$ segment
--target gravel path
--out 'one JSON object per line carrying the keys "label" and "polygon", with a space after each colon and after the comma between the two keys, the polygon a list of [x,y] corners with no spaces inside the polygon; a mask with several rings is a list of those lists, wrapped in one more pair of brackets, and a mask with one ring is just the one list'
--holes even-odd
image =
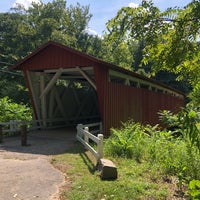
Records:
{"label": "gravel path", "polygon": [[65,181],[64,175],[60,171],[56,169],[50,164],[51,156],[65,152],[69,149],[73,147],[75,140],[75,131],[73,130],[59,129],[61,130],[54,130],[34,132],[28,134],[28,142],[29,146],[22,147],[20,143],[20,137],[15,137],[5,138],[3,144],[0,144],[0,200],[35,200],[33,199],[42,200],[59,200],[59,188]]}

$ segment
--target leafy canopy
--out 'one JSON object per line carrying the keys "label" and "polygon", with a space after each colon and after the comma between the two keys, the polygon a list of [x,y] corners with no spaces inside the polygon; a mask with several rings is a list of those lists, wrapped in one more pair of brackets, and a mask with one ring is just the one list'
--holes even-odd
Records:
{"label": "leafy canopy", "polygon": [[110,40],[118,45],[124,41],[128,42],[133,40],[144,41],[145,45],[143,52],[143,64],[146,65],[151,62],[152,66],[152,74],[154,74],[161,70],[172,72],[178,75],[178,80],[187,79],[193,88],[193,91],[190,95],[195,103],[200,103],[200,79],[199,75],[200,71],[200,47],[199,43],[200,23],[200,2],[195,0],[194,0],[182,9],[178,8],[170,8],[163,12],[153,5],[152,1],[142,1],[141,5],[136,8],[124,7],[118,12],[117,16],[108,22],[107,26]]}
{"label": "leafy canopy", "polygon": [[78,3],[74,6],[67,6],[66,1],[64,0],[55,0],[48,3],[33,3],[31,8],[25,9],[22,5],[18,5],[18,7],[10,10],[10,12],[4,13],[0,13],[0,86],[0,98],[7,96],[17,102],[28,102],[28,97],[27,93],[24,89],[24,79],[21,74],[13,74],[17,72],[11,70],[11,67],[19,60],[23,58],[48,41],[53,40],[85,52],[95,55],[99,55],[101,43],[100,39],[96,36],[90,35],[85,31],[88,27],[88,23],[92,16],[89,11],[89,6],[82,6]]}

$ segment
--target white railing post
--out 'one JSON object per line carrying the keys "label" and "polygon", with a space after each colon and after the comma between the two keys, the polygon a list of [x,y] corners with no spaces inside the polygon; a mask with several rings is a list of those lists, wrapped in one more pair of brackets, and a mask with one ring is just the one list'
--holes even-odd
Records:
{"label": "white railing post", "polygon": [[[76,136],[77,140],[83,144],[87,150],[88,150],[93,154],[96,159],[97,163],[102,157],[103,159],[103,134],[98,134],[98,136],[97,137],[91,133],[89,131],[89,127],[99,126],[99,123],[95,123],[93,124],[89,124],[85,125],[79,124],[77,126],[77,134]],[[90,140],[91,140],[97,144],[97,148],[96,150],[89,144]]]}
{"label": "white railing post", "polygon": [[[84,139],[86,143],[89,143],[89,138],[87,134],[84,134]],[[85,127],[84,130],[88,132],[89,132],[89,128],[87,127]]]}
{"label": "white railing post", "polygon": [[78,124],[77,127],[77,136],[81,137],[80,130],[82,126],[82,124]]}
{"label": "white railing post", "polygon": [[98,134],[99,142],[97,147],[97,151],[99,155],[99,159],[103,158],[103,134]]}

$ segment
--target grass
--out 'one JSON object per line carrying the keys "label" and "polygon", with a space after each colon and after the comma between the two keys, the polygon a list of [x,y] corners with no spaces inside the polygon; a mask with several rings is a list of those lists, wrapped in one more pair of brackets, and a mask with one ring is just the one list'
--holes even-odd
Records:
{"label": "grass", "polygon": [[146,162],[137,163],[134,159],[114,158],[115,159],[107,157],[107,158],[112,160],[116,165],[118,169],[118,179],[113,181],[102,181],[99,176],[98,171],[95,170],[95,162],[91,154],[84,149],[81,144],[77,143],[74,149],[63,154],[54,156],[52,158],[52,164],[63,172],[66,176],[66,181],[71,185],[67,184],[62,189],[61,199],[66,200],[95,200],[120,200],[125,199],[129,200],[136,199],[147,199],[151,200],[156,199],[172,199],[175,188],[176,190],[176,185],[172,184],[170,178],[163,178],[163,174],[159,171],[157,167],[153,166]]}

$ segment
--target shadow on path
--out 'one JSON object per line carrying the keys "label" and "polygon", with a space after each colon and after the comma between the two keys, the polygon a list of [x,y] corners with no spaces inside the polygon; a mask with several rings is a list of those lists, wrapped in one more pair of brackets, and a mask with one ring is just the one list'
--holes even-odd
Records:
{"label": "shadow on path", "polygon": [[0,155],[1,153],[2,152],[13,152],[26,154],[30,154],[51,155],[56,155],[65,152],[72,149],[73,148],[75,148],[76,140],[76,132],[75,128],[63,128],[61,129],[34,131],[27,134],[27,146],[21,146],[21,138],[20,136],[16,136],[4,138],[3,142],[0,146]]}

